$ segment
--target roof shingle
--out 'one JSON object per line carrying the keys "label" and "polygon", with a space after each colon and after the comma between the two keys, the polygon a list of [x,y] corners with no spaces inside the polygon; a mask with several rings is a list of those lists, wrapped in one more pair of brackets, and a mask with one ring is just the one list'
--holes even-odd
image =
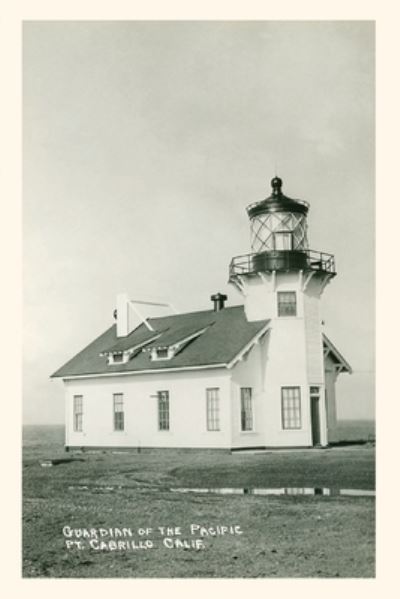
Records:
{"label": "roof shingle", "polygon": [[[92,374],[135,372],[147,370],[163,370],[221,364],[227,364],[268,324],[268,320],[248,322],[245,315],[243,306],[232,306],[217,312],[210,310],[149,319],[149,323],[155,331],[150,331],[143,323],[126,337],[120,338],[116,337],[116,325],[112,326],[53,374],[52,377],[71,377]],[[126,363],[107,365],[107,358],[99,354],[109,351],[123,351],[150,340],[160,333],[155,346],[170,345],[206,328],[202,334],[192,340],[184,349],[169,360],[151,361],[148,351],[136,354]]]}

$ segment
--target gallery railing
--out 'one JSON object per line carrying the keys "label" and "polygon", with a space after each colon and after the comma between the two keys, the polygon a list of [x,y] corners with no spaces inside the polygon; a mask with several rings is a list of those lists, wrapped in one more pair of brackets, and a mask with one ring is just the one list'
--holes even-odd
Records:
{"label": "gallery railing", "polygon": [[255,253],[234,257],[230,263],[229,274],[229,279],[245,274],[250,274],[258,272],[278,270],[279,271],[302,270],[309,271],[311,270],[336,275],[334,255],[323,252],[308,249],[306,250],[274,250]]}

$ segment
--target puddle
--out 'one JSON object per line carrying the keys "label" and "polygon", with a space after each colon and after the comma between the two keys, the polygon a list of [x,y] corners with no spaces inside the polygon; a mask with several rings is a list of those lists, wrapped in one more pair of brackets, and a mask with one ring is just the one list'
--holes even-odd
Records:
{"label": "puddle", "polygon": [[[353,489],[343,489],[320,487],[290,487],[268,488],[182,488],[170,488],[169,491],[176,493],[213,494],[222,495],[236,495],[241,496],[245,495],[264,496],[345,496],[375,497],[375,490]],[[70,485],[67,490],[71,491],[82,490],[100,493],[107,493],[131,487],[126,487],[121,485],[107,486]],[[136,491],[140,490],[148,492],[149,488],[142,489],[134,487]]]}
{"label": "puddle", "polygon": [[122,489],[122,486],[95,486],[79,485],[73,486],[75,485],[70,485],[69,487],[68,485],[68,490],[89,490],[95,492],[108,492]]}
{"label": "puddle", "polygon": [[279,488],[171,488],[170,491],[180,493],[199,493],[225,495],[253,495],[266,496],[277,495],[281,496],[284,495],[299,496],[303,495],[312,496],[335,496],[339,495],[350,496],[366,496],[375,497],[375,490],[349,489],[334,489],[322,487],[281,487]]}
{"label": "puddle", "polygon": [[56,466],[60,464],[64,464],[78,461],[82,462],[85,460],[81,458],[56,458],[54,459],[47,459],[41,462],[41,466],[44,467],[49,467]]}
{"label": "puddle", "polygon": [[375,491],[366,490],[350,489],[341,489],[340,492],[341,495],[356,496],[375,496]]}

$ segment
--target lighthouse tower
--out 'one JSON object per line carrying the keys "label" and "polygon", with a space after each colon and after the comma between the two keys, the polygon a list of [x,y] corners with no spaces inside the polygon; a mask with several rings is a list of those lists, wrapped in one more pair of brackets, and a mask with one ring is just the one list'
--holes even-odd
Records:
{"label": "lighthouse tower", "polygon": [[243,296],[247,321],[270,320],[270,330],[266,341],[267,347],[263,353],[262,416],[266,432],[265,446],[325,446],[327,442],[327,410],[325,398],[325,376],[323,342],[320,309],[320,299],[326,285],[335,274],[334,256],[309,249],[307,231],[308,203],[285,196],[282,191],[282,180],[276,177],[271,180],[272,192],[267,199],[248,205],[247,210],[250,221],[252,253],[231,259],[229,280]]}

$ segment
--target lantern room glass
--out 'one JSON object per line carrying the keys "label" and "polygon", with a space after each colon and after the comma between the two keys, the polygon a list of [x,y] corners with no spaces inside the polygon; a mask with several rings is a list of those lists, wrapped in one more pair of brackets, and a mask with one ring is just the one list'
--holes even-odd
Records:
{"label": "lantern room glass", "polygon": [[266,251],[285,250],[304,250],[308,249],[307,229],[307,217],[301,214],[283,212],[281,213],[270,213],[258,215],[251,219],[251,244],[252,252],[257,253]]}

